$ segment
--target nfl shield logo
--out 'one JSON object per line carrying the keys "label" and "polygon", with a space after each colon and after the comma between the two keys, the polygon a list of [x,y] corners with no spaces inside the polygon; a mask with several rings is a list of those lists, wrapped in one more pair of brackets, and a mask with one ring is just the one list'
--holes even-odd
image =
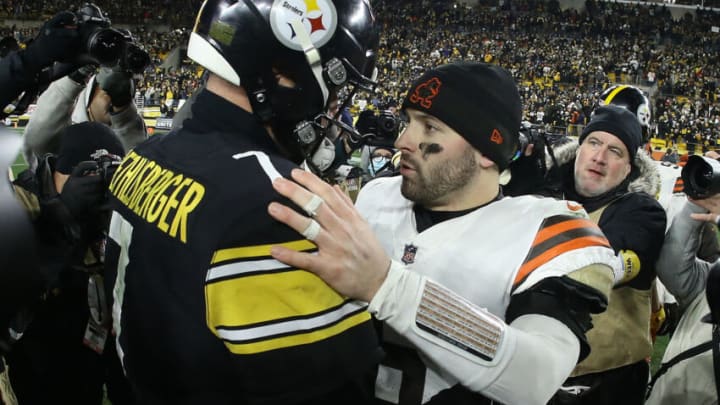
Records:
{"label": "nfl shield logo", "polygon": [[405,245],[403,256],[402,256],[401,260],[405,265],[414,263],[416,253],[418,248],[415,246],[411,244],[407,245]]}

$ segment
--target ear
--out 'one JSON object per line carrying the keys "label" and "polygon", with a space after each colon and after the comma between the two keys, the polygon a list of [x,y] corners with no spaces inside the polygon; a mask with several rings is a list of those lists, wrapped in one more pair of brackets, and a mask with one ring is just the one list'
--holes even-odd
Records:
{"label": "ear", "polygon": [[491,160],[480,152],[476,151],[476,158],[479,166],[484,169],[488,169],[493,166],[496,166],[495,162]]}

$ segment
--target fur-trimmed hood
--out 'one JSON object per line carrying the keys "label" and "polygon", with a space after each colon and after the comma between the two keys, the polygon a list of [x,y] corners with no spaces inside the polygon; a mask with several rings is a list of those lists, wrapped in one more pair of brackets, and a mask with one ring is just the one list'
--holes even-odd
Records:
{"label": "fur-trimmed hood", "polygon": [[[644,150],[639,150],[634,160],[635,172],[636,178],[631,181],[628,186],[628,191],[633,192],[644,192],[655,198],[658,194],[660,189],[661,179],[656,163],[648,153]],[[556,146],[552,149],[558,165],[562,167],[573,162],[579,148],[579,144],[577,140],[572,141]],[[549,154],[546,154],[546,163],[549,171],[554,165],[552,159]]]}

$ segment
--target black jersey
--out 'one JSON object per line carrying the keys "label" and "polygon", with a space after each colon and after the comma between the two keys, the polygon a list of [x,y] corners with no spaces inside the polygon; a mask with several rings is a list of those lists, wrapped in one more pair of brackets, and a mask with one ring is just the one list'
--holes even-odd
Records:
{"label": "black jersey", "polygon": [[275,261],[270,254],[271,245],[280,244],[304,251],[317,250],[314,244],[268,215],[267,207],[271,200],[291,204],[272,189],[272,179],[288,176],[295,165],[281,156],[263,128],[252,115],[205,90],[193,107],[193,118],[185,122],[181,130],[149,139],[129,153],[110,183],[114,212],[111,225],[108,263],[116,263],[117,275],[114,291],[114,323],[125,371],[144,402],[221,404],[230,403],[297,403],[321,396],[365,374],[379,361],[377,340],[364,304],[343,298],[313,274]]}

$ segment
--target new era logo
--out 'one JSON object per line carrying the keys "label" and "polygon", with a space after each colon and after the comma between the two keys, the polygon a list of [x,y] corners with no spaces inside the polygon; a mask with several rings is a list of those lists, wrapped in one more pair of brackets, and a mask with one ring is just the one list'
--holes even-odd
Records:
{"label": "new era logo", "polygon": [[503,143],[503,137],[500,132],[496,129],[493,129],[490,139],[491,142],[498,144],[498,145]]}

